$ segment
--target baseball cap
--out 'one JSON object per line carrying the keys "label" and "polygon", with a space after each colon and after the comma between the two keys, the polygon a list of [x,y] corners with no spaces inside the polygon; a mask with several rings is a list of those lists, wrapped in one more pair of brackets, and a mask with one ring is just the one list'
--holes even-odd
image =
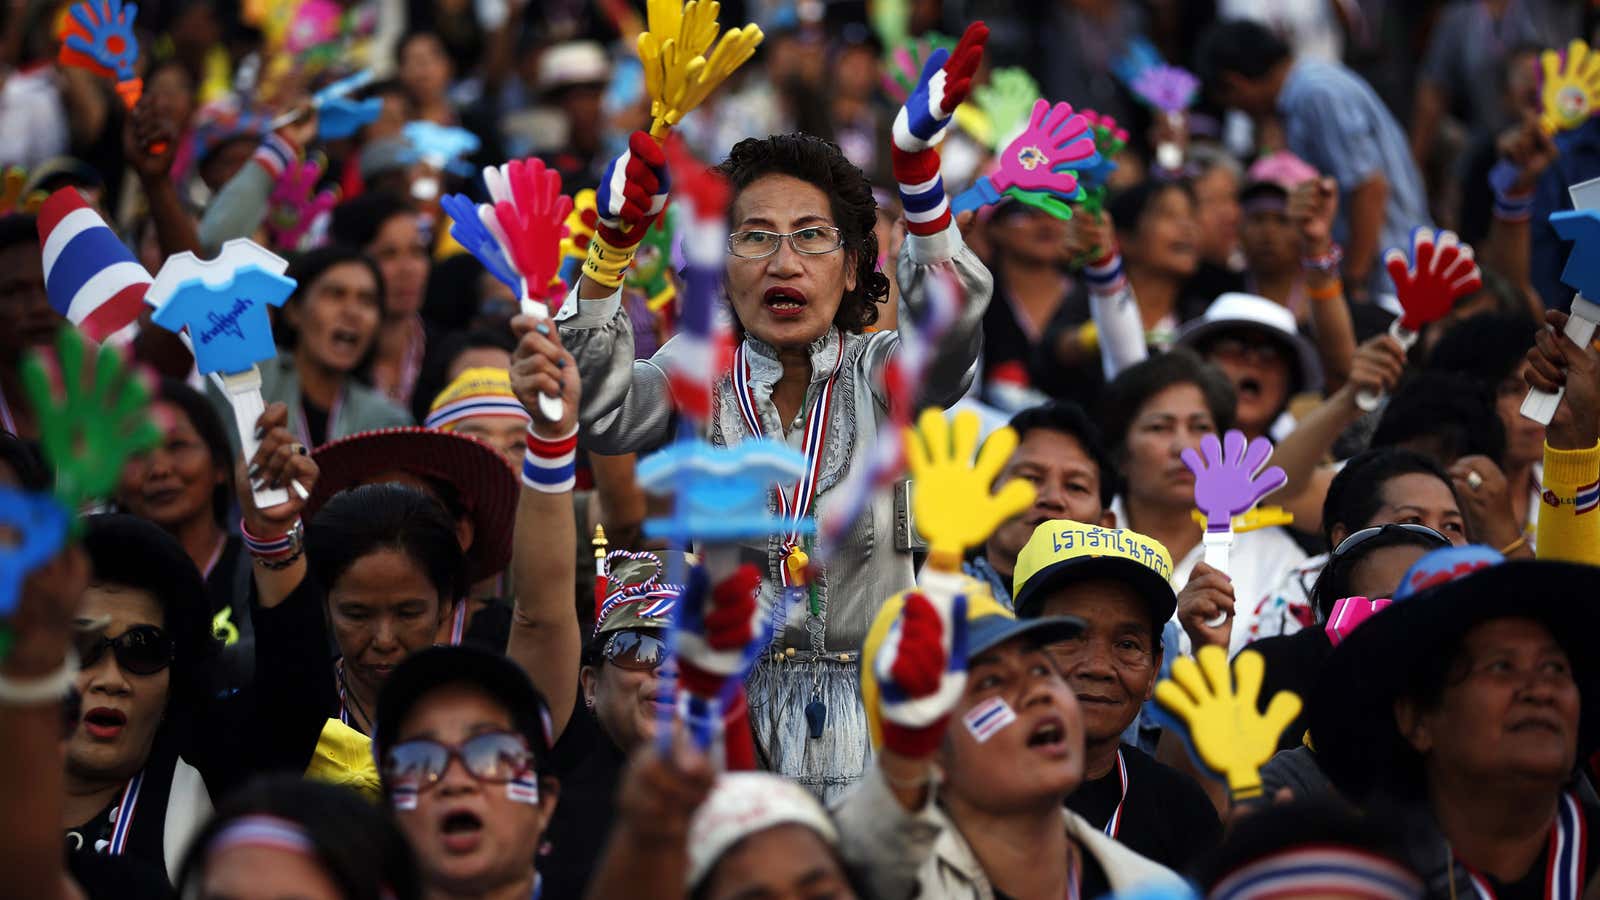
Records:
{"label": "baseball cap", "polygon": [[828,846],[837,849],[840,838],[832,820],[815,798],[795,782],[770,773],[750,771],[721,773],[707,799],[694,814],[690,822],[688,840],[690,860],[687,885],[692,892],[730,849],[749,836],[786,824],[796,824],[815,832]]}
{"label": "baseball cap", "polygon": [[1153,622],[1158,626],[1172,617],[1178,601],[1170,583],[1173,567],[1169,553],[1158,541],[1128,529],[1106,528],[1063,519],[1041,522],[1019,554],[1013,574],[1015,605],[1019,616],[1038,617],[1049,594],[1072,584],[1093,579],[1107,579],[1124,583],[1133,589],[1149,607]]}

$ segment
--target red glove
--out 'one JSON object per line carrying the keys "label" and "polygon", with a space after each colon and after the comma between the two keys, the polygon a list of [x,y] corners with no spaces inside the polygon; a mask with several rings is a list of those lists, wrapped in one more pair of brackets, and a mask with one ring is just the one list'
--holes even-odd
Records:
{"label": "red glove", "polygon": [[904,608],[873,662],[880,687],[881,728],[885,747],[902,756],[915,759],[930,756],[941,742],[950,713],[966,685],[966,597],[958,595],[952,604],[949,634],[944,620],[931,601],[919,591],[906,594]]}
{"label": "red glove", "polygon": [[680,620],[678,641],[679,677],[685,689],[696,696],[710,699],[719,696],[726,681],[743,675],[745,649],[757,636],[760,630],[759,569],[748,563],[741,566],[709,590],[709,603],[706,599],[708,578],[702,566],[692,572],[682,600],[686,605]]}

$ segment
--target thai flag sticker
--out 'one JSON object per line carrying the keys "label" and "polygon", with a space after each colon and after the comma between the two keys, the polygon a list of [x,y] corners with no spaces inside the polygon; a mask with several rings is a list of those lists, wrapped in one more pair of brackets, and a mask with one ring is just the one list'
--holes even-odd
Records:
{"label": "thai flag sticker", "polygon": [[402,782],[394,785],[391,791],[391,801],[394,808],[400,811],[408,811],[418,809],[419,791],[415,782]]}
{"label": "thai flag sticker", "polygon": [[539,788],[536,773],[530,770],[520,774],[506,784],[507,798],[513,801],[533,805],[539,805]]}
{"label": "thai flag sticker", "polygon": [[984,743],[1016,720],[1017,716],[1005,700],[999,697],[991,697],[969,710],[963,718],[965,726],[979,744]]}
{"label": "thai flag sticker", "polygon": [[1577,489],[1575,497],[1575,513],[1580,514],[1590,512],[1600,507],[1600,480]]}

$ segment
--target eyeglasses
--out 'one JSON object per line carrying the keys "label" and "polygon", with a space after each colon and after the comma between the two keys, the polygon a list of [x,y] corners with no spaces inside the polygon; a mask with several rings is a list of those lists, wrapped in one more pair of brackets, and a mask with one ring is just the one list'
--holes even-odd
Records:
{"label": "eyeglasses", "polygon": [[736,257],[753,260],[766,258],[776,253],[782,240],[787,238],[792,249],[801,254],[818,255],[829,253],[840,248],[843,243],[842,231],[834,226],[811,226],[787,233],[756,230],[735,232],[728,237],[728,250]]}
{"label": "eyeglasses", "polygon": [[1404,532],[1419,536],[1442,547],[1451,546],[1451,542],[1443,534],[1429,527],[1410,523],[1392,523],[1361,529],[1350,534],[1335,547],[1329,559],[1338,558],[1365,543],[1386,533]]}
{"label": "eyeglasses", "polygon": [[1207,354],[1262,365],[1283,359],[1284,355],[1282,348],[1270,340],[1250,341],[1235,337],[1223,337],[1212,341],[1206,348]]}
{"label": "eyeglasses", "polygon": [[477,780],[490,783],[507,783],[534,769],[535,758],[523,736],[509,732],[486,732],[472,737],[458,745],[448,745],[429,739],[417,739],[396,744],[384,755],[383,778],[392,785],[412,786],[419,792],[426,790],[441,780],[453,759],[460,761],[467,772]]}
{"label": "eyeglasses", "polygon": [[157,626],[141,625],[130,628],[115,639],[89,634],[79,635],[77,647],[82,669],[90,668],[100,660],[108,649],[112,652],[120,669],[131,674],[143,676],[153,675],[168,667],[173,661],[175,650],[173,640]]}
{"label": "eyeglasses", "polygon": [[661,666],[667,655],[667,646],[662,638],[648,632],[624,630],[613,633],[606,641],[602,653],[604,659],[621,669],[633,671],[651,671]]}

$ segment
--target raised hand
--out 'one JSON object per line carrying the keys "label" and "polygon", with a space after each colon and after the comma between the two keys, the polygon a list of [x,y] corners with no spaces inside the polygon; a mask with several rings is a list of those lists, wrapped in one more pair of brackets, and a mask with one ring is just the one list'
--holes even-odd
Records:
{"label": "raised hand", "polygon": [[561,440],[575,433],[581,388],[575,360],[562,345],[558,330],[551,321],[520,314],[511,319],[510,326],[517,342],[509,372],[513,392],[533,420],[532,428],[536,435],[550,441]]}
{"label": "raised hand", "polygon": [[894,142],[897,149],[910,154],[936,146],[942,139],[955,109],[965,100],[971,88],[971,82],[980,62],[989,31],[985,23],[978,21],[969,25],[953,51],[935,50],[925,62],[917,83],[897,115],[893,127]]}
{"label": "raised hand", "polygon": [[473,202],[464,194],[450,194],[441,198],[441,206],[452,221],[450,232],[453,238],[477,258],[491,275],[506,285],[519,296],[522,289],[521,279],[506,258],[496,237],[485,225],[480,212],[480,205]]}
{"label": "raised hand", "polygon": [[[118,348],[102,346],[90,366],[84,338],[72,327],[64,325],[58,331],[55,359],[43,351],[32,351],[23,361],[20,374],[23,386],[38,417],[42,449],[56,476],[55,496],[67,510],[77,510],[89,502],[109,496],[116,487],[127,457],[157,445],[162,433],[148,417],[149,391],[142,376],[128,369]],[[61,384],[59,397],[50,371],[59,373]]]}
{"label": "raised hand", "polygon": [[952,428],[941,411],[932,407],[922,412],[917,429],[906,429],[905,439],[907,459],[912,479],[912,509],[917,529],[930,544],[929,566],[945,572],[959,571],[964,550],[982,543],[997,526],[1027,508],[1034,501],[1035,487],[1017,478],[1004,485],[998,493],[991,494],[992,485],[1019,442],[1015,432],[1005,427],[992,433],[973,463],[978,440],[979,418],[971,411],[956,414]]}
{"label": "raised hand", "polygon": [[1569,313],[1552,310],[1546,312],[1546,321],[1550,328],[1538,330],[1535,345],[1527,352],[1528,368],[1524,377],[1532,388],[1551,394],[1561,393],[1561,400],[1547,429],[1547,441],[1552,448],[1562,450],[1579,450],[1591,448],[1600,440],[1600,358],[1592,347],[1580,347],[1565,334]]}
{"label": "raised hand", "polygon": [[1040,99],[1040,90],[1033,78],[1022,67],[1006,67],[991,71],[988,83],[973,89],[973,96],[978,106],[988,116],[993,134],[993,147],[997,151],[1009,144],[1011,137],[1026,127],[1036,102]]}
{"label": "raised hand", "polygon": [[298,164],[290,164],[278,178],[269,199],[270,209],[267,222],[273,246],[286,252],[297,251],[302,239],[320,217],[338,203],[338,191],[332,188],[316,193],[316,186],[325,168],[319,160],[309,159]]}
{"label": "raised hand", "polygon": [[1399,301],[1404,311],[1399,321],[1400,326],[1414,332],[1448,314],[1456,300],[1482,288],[1482,277],[1470,246],[1460,243],[1454,232],[1419,227],[1413,229],[1410,260],[1403,249],[1393,247],[1385,253],[1384,262],[1395,284]]}
{"label": "raised hand", "polygon": [[884,747],[901,756],[914,759],[928,757],[941,742],[949,715],[965,689],[967,673],[967,598],[956,594],[941,610],[929,596],[915,589],[905,595],[903,608],[871,662],[877,680]]}
{"label": "raised hand", "polygon": [[496,172],[499,177],[489,181],[490,194],[495,200],[496,219],[506,239],[504,249],[523,278],[522,296],[534,300],[542,300],[559,269],[561,238],[565,236],[564,222],[572,208],[572,200],[560,194],[561,182],[559,173],[546,169],[540,160],[530,159],[526,161],[513,161],[497,170],[486,170],[486,174]]}
{"label": "raised hand", "polygon": [[760,600],[760,571],[747,562],[713,583],[707,565],[696,566],[691,572],[682,599],[676,626],[680,679],[685,689],[696,696],[709,699],[719,697],[729,680],[739,680],[753,660],[748,650],[761,634],[766,611]]}
{"label": "raised hand", "polygon": [[1248,442],[1242,431],[1230,430],[1225,435],[1226,445],[1211,433],[1203,436],[1199,454],[1192,448],[1185,448],[1181,455],[1183,462],[1194,473],[1196,506],[1206,515],[1208,531],[1218,532],[1230,530],[1233,516],[1243,513],[1264,497],[1285,484],[1288,476],[1279,466],[1264,468],[1272,452],[1272,442],[1263,436]]}
{"label": "raised hand", "polygon": [[23,581],[32,571],[55,557],[66,539],[70,517],[66,510],[49,494],[27,492],[0,486],[0,527],[14,536],[15,542],[0,543],[0,616],[9,615],[17,606]]}
{"label": "raised hand", "polygon": [[[258,449],[251,459],[241,461],[236,478],[237,493],[243,520],[250,533],[263,538],[286,534],[300,518],[321,471],[306,449],[288,428],[288,410],[286,404],[277,402],[268,405],[256,423],[257,432],[262,435]],[[255,492],[259,490],[285,489],[287,501],[262,509],[256,505]]]}
{"label": "raised hand", "polygon": [[1550,134],[1579,127],[1600,108],[1600,54],[1595,54],[1583,40],[1573,39],[1564,53],[1551,49],[1545,50],[1541,55],[1543,78],[1541,93],[1543,109],[1540,119],[1541,127]]}
{"label": "raised hand", "polygon": [[1337,183],[1332,178],[1319,178],[1305,181],[1294,188],[1290,193],[1288,201],[1288,217],[1300,231],[1303,257],[1312,257],[1324,255],[1331,243],[1331,231],[1338,207]]}
{"label": "raised hand", "polygon": [[611,288],[620,287],[647,228],[665,207],[670,187],[670,177],[663,148],[645,132],[637,131],[630,137],[629,148],[609,164],[596,191],[597,224],[584,269],[585,274],[596,282]]}
{"label": "raised hand", "polygon": [[139,49],[132,26],[139,10],[136,3],[124,4],[119,0],[86,0],[71,7],[70,14],[75,23],[68,26],[61,53],[63,63],[90,70],[118,81],[127,81],[135,78]]}
{"label": "raised hand", "polygon": [[1230,674],[1226,652],[1218,646],[1201,647],[1195,658],[1182,657],[1173,662],[1171,678],[1156,684],[1155,702],[1186,724],[1193,748],[1202,763],[1225,778],[1234,800],[1259,796],[1262,790],[1260,768],[1276,751],[1279,738],[1302,708],[1299,696],[1283,690],[1273,696],[1264,714],[1257,708],[1265,665],[1258,651],[1245,650],[1236,657]]}

